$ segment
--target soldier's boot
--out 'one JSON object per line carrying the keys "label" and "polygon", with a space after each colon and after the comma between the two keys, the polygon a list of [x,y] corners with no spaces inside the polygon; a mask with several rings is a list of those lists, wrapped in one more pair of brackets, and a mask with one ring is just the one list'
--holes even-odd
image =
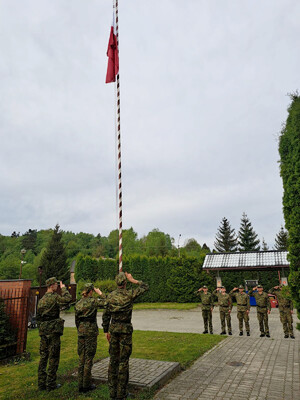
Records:
{"label": "soldier's boot", "polygon": [[223,331],[219,334],[222,335],[226,335],[226,333],[227,332]]}
{"label": "soldier's boot", "polygon": [[213,334],[213,331],[211,329],[210,334]]}
{"label": "soldier's boot", "polygon": [[243,331],[240,331],[239,336],[243,336]]}
{"label": "soldier's boot", "polygon": [[250,336],[250,331],[247,331],[247,336]]}
{"label": "soldier's boot", "polygon": [[232,332],[231,331],[227,334],[232,335]]}
{"label": "soldier's boot", "polygon": [[95,384],[91,384],[88,388],[83,388],[83,390],[82,390],[84,393],[97,389],[97,386]]}
{"label": "soldier's boot", "polygon": [[47,388],[47,390],[48,392],[58,389],[63,385],[60,384],[56,384],[56,386],[51,387],[53,386]]}
{"label": "soldier's boot", "polygon": [[290,338],[295,339],[295,337],[293,333],[292,335],[291,333]]}
{"label": "soldier's boot", "polygon": [[208,332],[209,331],[205,330],[204,329],[203,334],[208,334]]}
{"label": "soldier's boot", "polygon": [[261,332],[260,337],[265,337],[265,333],[263,332]]}
{"label": "soldier's boot", "polygon": [[289,338],[289,336],[290,335],[286,334],[285,333],[284,338]]}
{"label": "soldier's boot", "polygon": [[268,333],[267,332],[265,336],[269,338],[270,338],[270,334]]}

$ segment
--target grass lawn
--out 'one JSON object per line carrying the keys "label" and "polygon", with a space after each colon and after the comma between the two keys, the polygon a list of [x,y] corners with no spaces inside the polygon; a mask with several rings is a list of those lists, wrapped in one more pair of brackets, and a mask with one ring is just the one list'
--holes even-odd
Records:
{"label": "grass lawn", "polygon": [[[0,397],[2,400],[41,399],[92,399],[96,398],[105,400],[109,398],[108,388],[106,384],[101,385],[93,392],[86,394],[79,394],[77,388],[77,381],[72,375],[78,364],[77,347],[77,333],[76,328],[65,328],[62,339],[60,365],[58,371],[58,383],[64,384],[61,389],[51,392],[40,392],[37,388],[37,371],[39,360],[39,338],[37,330],[28,332],[27,351],[31,353],[31,361],[26,361],[11,365],[5,366],[0,366]],[[150,331],[135,331],[133,335],[133,350],[132,357],[136,358],[153,359],[165,361],[176,361],[180,363],[183,368],[188,367],[196,359],[221,341],[224,338],[214,335],[206,335],[186,333],[152,332]],[[98,347],[95,360],[104,358],[108,356],[108,344],[103,334],[101,332],[98,337]],[[136,392],[134,399],[149,399],[153,397],[151,393]]]}

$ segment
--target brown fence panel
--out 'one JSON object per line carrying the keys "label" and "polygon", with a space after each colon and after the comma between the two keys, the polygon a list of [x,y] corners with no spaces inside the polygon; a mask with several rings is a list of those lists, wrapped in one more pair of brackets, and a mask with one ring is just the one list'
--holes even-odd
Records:
{"label": "brown fence panel", "polygon": [[4,308],[5,312],[9,318],[9,324],[15,339],[10,343],[4,343],[0,345],[1,351],[1,359],[20,354],[26,351],[26,346],[28,323],[29,302],[31,281],[29,280],[20,280],[16,281],[10,280],[12,281],[0,281],[0,297],[4,303]]}

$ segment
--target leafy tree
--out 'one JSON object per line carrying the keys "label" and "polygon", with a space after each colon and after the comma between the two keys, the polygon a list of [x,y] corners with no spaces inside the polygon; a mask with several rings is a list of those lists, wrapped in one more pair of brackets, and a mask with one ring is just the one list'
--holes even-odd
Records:
{"label": "leafy tree", "polygon": [[29,229],[23,236],[22,242],[22,246],[27,250],[32,250],[35,254],[35,248],[37,237],[37,230],[35,230]]}
{"label": "leafy tree", "polygon": [[19,278],[20,266],[21,261],[19,256],[17,256],[14,254],[10,254],[0,262],[0,278],[3,279],[17,279]]}
{"label": "leafy tree", "polygon": [[221,222],[221,224],[216,235],[216,239],[214,243],[215,248],[219,252],[233,252],[237,251],[238,242],[236,237],[235,230],[231,228],[229,221],[224,217]]}
{"label": "leafy tree", "polygon": [[269,249],[268,245],[267,244],[264,239],[263,237],[262,242],[262,251],[268,251]]}
{"label": "leafy tree", "polygon": [[287,251],[288,249],[288,233],[281,225],[281,228],[278,234],[276,235],[275,240],[275,249],[278,250]]}
{"label": "leafy tree", "polygon": [[172,249],[172,241],[171,237],[163,232],[159,231],[159,229],[153,229],[152,231],[148,233],[149,234],[141,239],[142,247],[144,251],[144,255],[145,254],[149,256],[165,256],[169,254],[169,253]]}
{"label": "leafy tree", "polygon": [[285,221],[285,225],[289,235],[288,244],[290,266],[289,283],[291,289],[291,293],[298,311],[298,316],[300,319],[300,293],[299,289],[300,285],[300,201],[299,203],[300,195],[300,97],[298,92],[290,95],[292,101],[288,109],[288,118],[282,130],[279,142],[280,166],[280,174],[282,178],[284,191],[283,198],[283,212]]}
{"label": "leafy tree", "polygon": [[240,229],[238,235],[238,239],[239,251],[259,251],[260,249],[258,236],[255,232],[250,221],[249,220],[246,214],[247,213],[243,213],[241,220]]}
{"label": "leafy tree", "polygon": [[15,231],[11,234],[11,238],[18,238],[20,236],[20,232],[16,233],[16,231]]}
{"label": "leafy tree", "polygon": [[41,264],[43,268],[43,281],[47,280],[50,277],[55,276],[59,280],[65,281],[69,277],[69,273],[67,265],[67,257],[65,247],[62,241],[62,232],[59,225],[57,224],[54,230],[51,238],[41,259]]}

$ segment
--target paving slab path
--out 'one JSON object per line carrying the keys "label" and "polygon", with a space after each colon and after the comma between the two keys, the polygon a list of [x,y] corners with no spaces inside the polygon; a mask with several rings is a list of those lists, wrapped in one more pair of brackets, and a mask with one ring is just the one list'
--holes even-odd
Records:
{"label": "paving slab path", "polygon": [[[162,400],[260,400],[300,400],[300,333],[294,329],[296,339],[284,339],[278,309],[273,309],[269,317],[269,323],[271,338],[260,338],[255,306],[251,308],[250,319],[251,337],[239,336],[238,324],[235,306],[232,312],[232,321],[233,335],[229,337],[197,360],[188,370],[182,372],[156,394],[155,399]],[[200,307],[193,310],[134,310],[133,315],[133,327],[137,330],[202,333],[203,329],[203,324]],[[214,333],[219,334],[221,330],[218,308],[213,313],[213,319]],[[75,326],[73,314],[66,314],[62,317],[66,320],[65,326]],[[294,313],[294,327],[299,321]],[[101,327],[101,312],[98,316],[99,327]]]}

